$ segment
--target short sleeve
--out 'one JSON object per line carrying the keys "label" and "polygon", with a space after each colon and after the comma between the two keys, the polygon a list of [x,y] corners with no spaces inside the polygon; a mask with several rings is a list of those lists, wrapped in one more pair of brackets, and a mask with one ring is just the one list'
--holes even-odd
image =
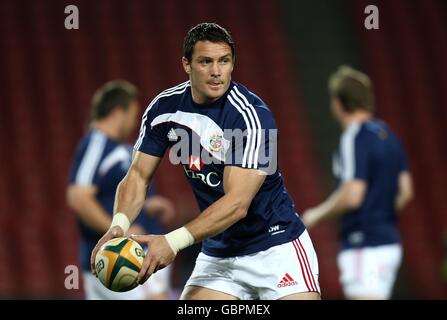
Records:
{"label": "short sleeve", "polygon": [[359,136],[355,141],[354,160],[355,163],[354,168],[354,179],[367,180],[367,179],[369,175],[368,146],[366,142],[365,144]]}
{"label": "short sleeve", "polygon": [[341,158],[341,180],[344,182],[356,179],[367,180],[369,173],[368,144],[358,133],[361,128],[357,125],[356,125],[348,129],[347,133],[344,133],[341,139],[341,148],[340,152]]}
{"label": "short sleeve", "polygon": [[77,185],[86,186],[99,185],[103,176],[99,174],[99,169],[104,153],[107,141],[106,137],[98,132],[94,132],[86,144],[80,146],[76,152],[75,158],[70,175],[70,182]]}
{"label": "short sleeve", "polygon": [[266,108],[249,106],[245,109],[239,108],[240,111],[231,131],[231,135],[226,136],[227,140],[232,142],[225,158],[225,165],[237,166],[250,169],[259,169],[264,171],[268,174],[272,174],[276,172],[277,166],[277,149],[278,131],[271,112]]}
{"label": "short sleeve", "polygon": [[159,102],[157,102],[153,105],[149,105],[149,106],[144,113],[142,119],[139,136],[134,146],[134,150],[143,152],[147,154],[159,157],[163,157],[164,154],[169,145],[167,136],[168,130],[167,131],[168,126],[166,122],[158,121],[160,118],[159,106]]}

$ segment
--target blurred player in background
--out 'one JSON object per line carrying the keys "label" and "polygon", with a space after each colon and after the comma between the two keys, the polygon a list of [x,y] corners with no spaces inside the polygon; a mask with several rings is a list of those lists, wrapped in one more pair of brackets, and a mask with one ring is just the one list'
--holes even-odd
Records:
{"label": "blurred player in background", "polygon": [[[198,141],[200,149],[186,148],[183,168],[198,201],[202,213],[188,224],[163,236],[146,235],[134,236],[134,239],[149,246],[139,277],[141,283],[158,270],[170,264],[178,252],[196,242],[203,241],[202,251],[197,258],[195,268],[182,293],[182,299],[320,299],[318,279],[318,261],[310,238],[285,187],[274,157],[277,146],[273,136],[276,132],[276,126],[271,111],[259,97],[240,84],[230,81],[235,61],[234,44],[228,31],[213,23],[202,23],[191,29],[186,36],[184,44],[183,68],[189,77],[189,81],[164,91],[152,101],[144,114],[139,138],[135,145],[135,157],[127,175],[118,187],[114,218],[109,230],[99,242],[92,254],[93,261],[98,248],[106,241],[125,233],[140,211],[146,189],[168,147],[177,147],[179,142],[191,145]],[[230,140],[234,128],[240,135]],[[268,150],[272,158],[262,158]],[[211,156],[213,161],[204,161]]]}
{"label": "blurred player in background", "polygon": [[[79,144],[74,158],[67,195],[68,204],[77,214],[80,222],[81,240],[81,261],[84,272],[84,286],[87,299],[167,299],[170,288],[170,269],[166,269],[158,273],[146,284],[126,293],[119,293],[113,292],[104,287],[90,272],[90,255],[92,250],[102,234],[108,230],[111,222],[116,189],[118,184],[126,174],[131,162],[132,148],[125,143],[137,123],[139,108],[137,89],[130,83],[123,81],[113,81],[106,84],[95,93],[92,103],[91,127]],[[154,194],[152,187],[143,207],[147,214],[142,214],[129,231],[133,233],[147,233],[164,234],[162,227],[156,218],[161,218],[163,223],[172,218],[174,211],[172,203],[163,197]]]}
{"label": "blurred player in background", "polygon": [[373,116],[373,93],[371,81],[368,76],[347,66],[342,66],[330,77],[329,86],[332,113],[343,129],[338,148],[333,159],[333,172],[338,181],[338,188],[325,202],[304,212],[303,219],[307,227],[311,227],[321,220],[341,215],[341,251],[338,257],[338,264],[340,271],[340,280],[346,297],[350,299],[390,299],[394,283],[402,258],[402,249],[398,229],[396,213],[402,210],[411,199],[413,194],[412,181],[403,147],[396,136],[386,124]]}

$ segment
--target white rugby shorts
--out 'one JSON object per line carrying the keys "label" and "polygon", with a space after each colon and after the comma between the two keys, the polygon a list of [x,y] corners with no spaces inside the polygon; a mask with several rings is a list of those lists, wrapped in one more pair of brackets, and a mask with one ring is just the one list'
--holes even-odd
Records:
{"label": "white rugby shorts", "polygon": [[338,256],[337,261],[340,272],[340,281],[346,298],[350,299],[354,297],[362,297],[382,299],[390,299],[396,277],[402,258],[402,248],[400,244],[392,244],[379,246],[342,250]]}
{"label": "white rugby shorts", "polygon": [[197,286],[219,291],[236,297],[243,300],[263,299],[268,300],[278,299],[292,294],[310,292],[320,292],[318,277],[318,263],[317,256],[307,231],[305,230],[299,238],[290,242],[272,247],[264,251],[242,256],[223,258],[209,256],[202,253],[198,255],[195,266],[191,276],[187,282],[181,298],[183,298],[189,286]]}

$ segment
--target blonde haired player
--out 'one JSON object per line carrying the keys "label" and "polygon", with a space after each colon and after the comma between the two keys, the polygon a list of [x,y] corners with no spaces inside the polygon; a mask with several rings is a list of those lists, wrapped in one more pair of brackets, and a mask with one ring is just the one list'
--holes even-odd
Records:
{"label": "blonde haired player", "polygon": [[340,280],[346,297],[350,299],[389,299],[402,257],[402,251],[397,224],[397,212],[403,209],[413,196],[412,181],[403,147],[387,124],[373,116],[373,95],[371,81],[367,75],[347,66],[342,66],[330,77],[329,86],[332,113],[343,129],[339,145],[333,159],[333,169],[339,185],[335,192],[323,203],[304,212],[303,219],[308,229],[319,221],[327,218],[341,215],[341,251],[338,257],[338,264],[340,271]]}

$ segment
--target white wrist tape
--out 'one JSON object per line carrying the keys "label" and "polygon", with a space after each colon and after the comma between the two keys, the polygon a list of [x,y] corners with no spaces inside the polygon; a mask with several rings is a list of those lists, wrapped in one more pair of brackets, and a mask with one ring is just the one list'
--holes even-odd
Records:
{"label": "white wrist tape", "polygon": [[127,233],[128,230],[130,226],[130,222],[126,214],[122,213],[119,212],[119,213],[114,214],[110,228],[115,227],[113,226],[118,226],[123,230],[124,234]]}
{"label": "white wrist tape", "polygon": [[165,237],[171,248],[176,255],[180,250],[181,250],[193,244],[194,244],[195,241],[192,235],[185,226],[175,230],[165,235]]}

